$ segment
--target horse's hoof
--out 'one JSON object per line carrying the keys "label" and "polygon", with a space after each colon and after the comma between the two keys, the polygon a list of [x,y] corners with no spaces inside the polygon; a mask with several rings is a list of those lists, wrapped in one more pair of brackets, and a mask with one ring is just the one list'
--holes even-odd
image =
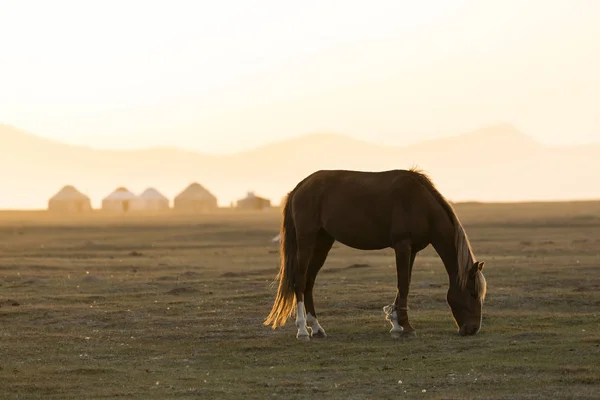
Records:
{"label": "horse's hoof", "polygon": [[325,338],[327,337],[326,333],[322,330],[318,330],[318,331],[312,333],[312,338]]}
{"label": "horse's hoof", "polygon": [[390,331],[390,336],[391,334],[392,339],[401,339],[402,337],[403,331]]}
{"label": "horse's hoof", "polygon": [[417,336],[416,331],[409,331],[405,330],[400,333],[402,338],[408,339],[412,338],[416,338]]}
{"label": "horse's hoof", "polygon": [[309,341],[310,341],[310,337],[306,335],[297,335],[297,340],[306,342]]}

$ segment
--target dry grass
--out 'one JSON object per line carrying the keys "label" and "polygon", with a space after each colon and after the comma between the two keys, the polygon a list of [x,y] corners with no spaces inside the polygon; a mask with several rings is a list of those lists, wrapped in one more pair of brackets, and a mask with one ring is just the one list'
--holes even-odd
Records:
{"label": "dry grass", "polygon": [[316,284],[315,295],[321,323],[329,333],[327,340],[297,343],[293,323],[275,331],[261,324],[272,304],[274,289],[270,285],[278,265],[277,245],[269,242],[280,224],[278,212],[239,215],[110,217],[103,215],[65,220],[42,213],[4,213],[0,215],[0,399],[131,398],[223,398],[227,399],[302,398],[384,399],[400,397],[438,399],[488,398],[493,399],[597,398],[600,388],[600,207],[598,203],[559,204],[488,205],[470,204],[457,206],[478,258],[485,261],[488,289],[482,333],[472,338],[458,337],[445,298],[447,277],[437,256],[428,248],[417,259],[410,297],[411,317],[419,335],[415,340],[393,341],[381,308],[395,298],[395,273],[391,251],[361,252],[336,244]]}

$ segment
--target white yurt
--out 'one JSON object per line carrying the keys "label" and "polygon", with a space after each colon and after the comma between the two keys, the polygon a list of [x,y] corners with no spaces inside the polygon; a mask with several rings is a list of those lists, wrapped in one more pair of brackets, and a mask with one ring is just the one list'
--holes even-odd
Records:
{"label": "white yurt", "polygon": [[149,188],[140,194],[132,205],[132,209],[143,211],[161,211],[170,209],[169,199],[157,190],[154,188]]}
{"label": "white yurt", "polygon": [[75,187],[68,185],[63,187],[60,191],[50,198],[48,202],[48,210],[55,212],[86,212],[92,210],[90,198],[80,192]]}
{"label": "white yurt", "polygon": [[102,200],[102,210],[112,211],[127,212],[131,209],[132,204],[137,200],[137,196],[124,187],[119,187],[114,191]]}
{"label": "white yurt", "polygon": [[196,182],[194,182],[174,198],[174,209],[176,210],[188,212],[209,212],[218,209],[218,205],[217,198],[203,186]]}

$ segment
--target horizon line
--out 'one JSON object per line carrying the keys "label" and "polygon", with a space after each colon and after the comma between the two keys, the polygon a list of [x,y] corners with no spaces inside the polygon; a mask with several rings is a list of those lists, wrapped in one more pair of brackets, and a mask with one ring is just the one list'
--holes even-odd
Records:
{"label": "horizon line", "polygon": [[[600,197],[596,197],[594,198],[577,198],[569,199],[543,200],[539,199],[535,200],[509,200],[503,201],[467,200],[455,201],[449,200],[452,205],[474,205],[478,204],[483,205],[509,205],[542,204],[555,204],[578,203],[600,203]],[[0,213],[13,212],[48,212],[48,208],[0,208]],[[217,209],[234,209],[238,207],[232,207],[228,205],[217,206]],[[129,214],[133,215],[141,215],[148,212],[140,211],[136,211]],[[270,208],[275,209],[280,208],[280,203],[272,204]],[[91,211],[107,211],[100,208],[92,208]],[[166,212],[177,211],[171,206]]]}

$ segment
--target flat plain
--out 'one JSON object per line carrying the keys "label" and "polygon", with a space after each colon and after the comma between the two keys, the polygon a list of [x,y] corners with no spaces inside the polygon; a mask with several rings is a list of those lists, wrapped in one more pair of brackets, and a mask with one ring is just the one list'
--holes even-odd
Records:
{"label": "flat plain", "polygon": [[286,398],[369,399],[421,398],[426,399],[598,399],[600,392],[600,202],[574,202],[570,203],[458,204],[455,209],[465,226],[478,260],[484,261],[488,288],[481,331],[476,337],[459,337],[446,300],[447,276],[439,258],[430,247],[417,256],[409,298],[410,316],[418,338],[393,341],[382,310],[395,296],[395,270],[392,250],[358,251],[336,243],[317,279],[315,298],[319,319],[329,336],[325,339],[297,342],[293,319],[276,331],[262,324],[271,307],[276,287],[271,285],[279,265],[279,247],[270,241],[280,226],[279,210],[253,213],[223,212],[213,215],[177,215],[109,216],[96,211],[89,216],[54,216],[45,212],[0,212],[0,399],[134,398],[149,399],[181,398],[244,399]]}

